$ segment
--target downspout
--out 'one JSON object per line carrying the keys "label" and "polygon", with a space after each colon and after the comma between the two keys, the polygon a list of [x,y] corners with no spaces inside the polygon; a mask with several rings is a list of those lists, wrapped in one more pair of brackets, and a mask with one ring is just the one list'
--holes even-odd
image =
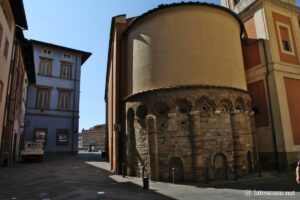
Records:
{"label": "downspout", "polygon": [[75,130],[74,128],[75,124],[75,100],[76,94],[77,78],[77,55],[75,58],[75,71],[74,86],[73,99],[73,103],[72,118],[72,127],[71,142],[71,153],[74,154],[74,140],[73,142],[74,138]]}
{"label": "downspout", "polygon": [[267,54],[265,42],[263,39],[258,39],[261,41],[262,41],[264,53],[264,56],[266,65],[266,69],[267,71],[265,76],[266,82],[267,91],[268,95],[268,101],[270,113],[270,117],[272,130],[273,141],[274,145],[275,155],[276,162],[278,173],[281,173],[280,167],[279,156],[277,143],[275,130],[274,126],[273,111],[271,103],[270,91],[268,78],[270,73],[269,67],[269,63]]}

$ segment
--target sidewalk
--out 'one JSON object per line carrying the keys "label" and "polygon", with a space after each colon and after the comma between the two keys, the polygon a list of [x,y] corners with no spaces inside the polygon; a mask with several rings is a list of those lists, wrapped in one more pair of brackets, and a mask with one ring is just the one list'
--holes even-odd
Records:
{"label": "sidewalk", "polygon": [[[263,172],[262,177],[258,177],[258,173],[249,177],[245,177],[237,180],[219,181],[213,181],[208,184],[196,183],[185,183],[185,185],[167,183],[165,182],[160,182],[150,181],[149,186],[151,191],[154,191],[158,193],[175,199],[186,200],[213,199],[213,200],[236,199],[281,199],[279,200],[300,199],[300,186],[295,183],[293,173],[283,173],[279,174],[276,172]],[[124,183],[128,182],[143,187],[143,183],[141,178],[127,176],[124,178],[120,175],[110,175],[109,177],[117,182]],[[289,196],[283,195],[266,195],[254,196],[257,191],[277,191],[291,192],[296,191]],[[94,162],[89,164],[109,171],[109,164],[105,162]],[[249,196],[249,191],[252,196]]]}

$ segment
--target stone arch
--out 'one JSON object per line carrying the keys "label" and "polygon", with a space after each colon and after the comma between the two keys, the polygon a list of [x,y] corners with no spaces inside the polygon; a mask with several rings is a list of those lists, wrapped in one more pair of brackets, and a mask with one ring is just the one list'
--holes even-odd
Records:
{"label": "stone arch", "polygon": [[152,113],[157,116],[167,115],[167,114],[170,110],[170,108],[168,104],[164,102],[158,102],[160,103],[156,103],[153,107],[152,109]]}
{"label": "stone arch", "polygon": [[134,124],[135,114],[133,109],[131,108],[129,108],[127,112],[127,132],[126,137],[127,141],[126,143],[127,165],[127,174],[132,176],[136,176],[137,159],[136,158],[136,140]]}
{"label": "stone arch", "polygon": [[136,116],[141,119],[145,119],[148,113],[148,110],[146,106],[142,104],[143,105],[139,105],[136,111]]}
{"label": "stone arch", "polygon": [[185,99],[181,99],[177,101],[176,102],[173,107],[173,109],[176,113],[177,127],[179,127],[180,130],[185,132],[186,134],[190,132],[190,118],[189,113],[192,109],[192,104],[188,101]]}
{"label": "stone arch", "polygon": [[228,179],[227,166],[227,160],[226,156],[222,153],[219,153],[214,156],[214,178],[217,180],[226,180]]}
{"label": "stone arch", "polygon": [[214,101],[209,99],[207,96],[204,96],[202,97],[201,98],[197,100],[196,104],[197,110],[198,108],[201,113],[211,112],[214,112],[216,108],[216,105]]}
{"label": "stone arch", "polygon": [[188,100],[184,99],[179,99],[181,100],[177,100],[174,105],[172,110],[174,110],[174,112],[182,114],[186,114],[190,111],[192,110],[192,105]]}
{"label": "stone arch", "polygon": [[221,100],[218,106],[218,110],[222,111],[220,112],[223,113],[227,113],[233,110],[233,106],[232,102],[228,99],[225,99],[225,98]]}
{"label": "stone arch", "polygon": [[162,133],[162,132],[166,131],[167,127],[168,114],[170,110],[170,108],[168,104],[164,102],[160,102],[160,103],[155,104],[152,109],[152,113],[156,116],[157,122],[156,120],[157,126],[157,128],[158,132]]}
{"label": "stone arch", "polygon": [[129,108],[127,111],[127,120],[130,119],[134,119],[134,115],[135,115],[133,108]]}
{"label": "stone arch", "polygon": [[251,111],[252,109],[251,102],[248,98],[245,102],[246,102],[245,105],[245,110],[247,111]]}
{"label": "stone arch", "polygon": [[174,180],[173,179],[173,167],[174,169],[174,177],[175,183],[182,182],[184,181],[184,168],[182,160],[178,157],[172,157],[169,162],[170,181]]}
{"label": "stone arch", "polygon": [[252,168],[253,164],[251,151],[248,151],[246,155],[247,169],[248,174],[254,173],[253,172],[253,166]]}
{"label": "stone arch", "polygon": [[234,108],[235,110],[244,111],[246,110],[246,106],[244,101],[241,97],[237,97],[239,98],[236,98],[234,105]]}

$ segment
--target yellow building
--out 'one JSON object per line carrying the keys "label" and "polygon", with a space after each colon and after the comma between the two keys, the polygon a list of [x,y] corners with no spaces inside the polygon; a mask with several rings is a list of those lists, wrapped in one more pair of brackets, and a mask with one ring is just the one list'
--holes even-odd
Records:
{"label": "yellow building", "polygon": [[7,117],[8,114],[5,109],[8,104],[7,96],[9,95],[8,90],[10,82],[9,79],[9,75],[11,67],[11,62],[12,58],[15,35],[16,25],[24,29],[27,29],[27,25],[25,13],[23,4],[22,0],[1,0],[0,7],[0,150],[3,145],[11,145],[9,144],[2,144],[5,142],[2,140],[3,134],[3,129],[6,125]]}
{"label": "yellow building", "polygon": [[256,0],[244,1],[222,0],[222,5],[232,10],[238,14],[245,25],[246,32],[249,39],[244,40],[244,53],[247,83],[250,94],[252,95],[253,105],[257,111],[256,120],[256,131],[258,147],[260,154],[260,159],[265,167],[274,166],[274,160],[282,170],[294,165],[300,158],[300,97],[299,87],[300,89],[300,30],[300,8],[296,6],[295,0]]}

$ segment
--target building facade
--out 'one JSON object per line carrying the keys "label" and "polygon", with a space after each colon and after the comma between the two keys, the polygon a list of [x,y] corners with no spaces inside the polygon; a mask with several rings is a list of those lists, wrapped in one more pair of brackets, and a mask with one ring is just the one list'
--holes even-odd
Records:
{"label": "building facade", "polygon": [[17,159],[18,157],[21,128],[23,126],[24,110],[25,108],[21,99],[26,99],[26,88],[29,81],[27,80],[34,82],[34,73],[32,75],[31,54],[23,35],[22,30],[27,29],[27,25],[23,2],[19,0],[14,1],[10,0],[3,0],[0,4],[1,5],[0,14],[0,92],[0,162],[1,166],[5,165],[5,166],[9,165],[12,161]]}
{"label": "building facade", "polygon": [[121,167],[124,163],[127,175],[141,176],[143,168],[152,180],[171,180],[173,168],[175,181],[203,181],[209,179],[217,180],[232,179],[252,173],[258,163],[251,98],[247,90],[246,78],[245,74],[241,38],[245,35],[243,23],[235,13],[223,7],[205,3],[188,3],[162,5],[138,17],[126,19],[126,16],[115,16],[112,21],[107,71],[106,94],[105,98],[107,107],[108,155],[112,170],[121,173]]}
{"label": "building facade", "polygon": [[40,140],[44,141],[45,153],[59,153],[63,152],[70,153],[76,153],[78,148],[78,134],[79,112],[80,78],[81,68],[84,63],[89,57],[91,53],[39,41],[31,40],[33,46],[35,70],[36,74],[36,85],[28,87],[28,96],[26,118],[28,125],[25,130],[25,141],[33,141]]}
{"label": "building facade", "polygon": [[106,127],[103,123],[103,125],[97,125],[87,130],[83,129],[81,133],[79,134],[80,140],[79,138],[80,142],[78,142],[78,147],[83,150],[92,150],[93,147],[96,150],[103,152],[105,152],[106,148],[105,144],[106,140],[106,134],[105,129],[106,131]]}
{"label": "building facade", "polygon": [[253,106],[257,111],[257,115],[255,115],[257,141],[260,159],[264,167],[276,166],[280,169],[293,169],[293,165],[300,159],[300,127],[299,122],[300,116],[300,112],[298,104],[300,100],[300,93],[298,92],[300,85],[300,65],[299,61],[300,57],[300,8],[296,6],[296,0],[284,0],[280,1],[268,0],[259,0],[239,1],[223,0],[222,4],[238,14],[243,22],[247,33],[248,39],[244,39],[244,48],[243,48],[248,89],[252,97]]}

